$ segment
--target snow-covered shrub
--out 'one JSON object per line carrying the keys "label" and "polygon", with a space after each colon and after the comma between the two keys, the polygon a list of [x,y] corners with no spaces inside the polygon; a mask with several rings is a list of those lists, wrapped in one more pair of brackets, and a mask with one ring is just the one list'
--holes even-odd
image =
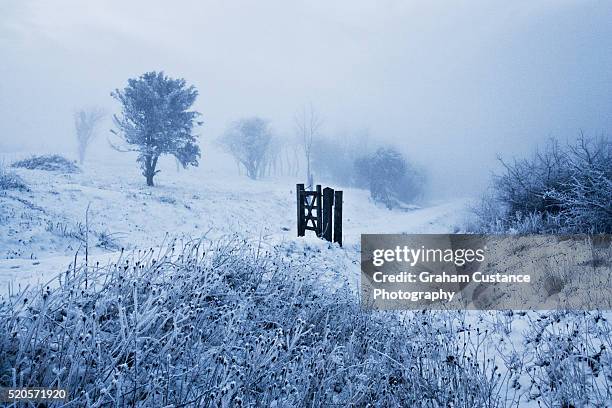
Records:
{"label": "snow-covered shrub", "polygon": [[577,231],[583,231],[595,233],[612,233],[612,140],[608,138],[590,139],[580,138],[576,144],[568,147],[568,156],[567,160],[569,179],[559,187],[552,189],[545,194],[545,198],[554,200],[558,204],[560,217],[564,228],[572,232]]}
{"label": "snow-covered shrub", "polygon": [[483,356],[482,345],[488,333],[464,324],[461,315],[449,312],[373,313],[362,309],[348,285],[330,291],[318,274],[319,268],[305,268],[304,263],[273,249],[263,254],[260,249],[236,238],[208,245],[197,242],[148,251],[122,258],[110,266],[72,267],[60,276],[57,286],[28,291],[1,301],[0,315],[0,386],[41,385],[66,388],[74,406],[187,406],[224,407],[228,406],[325,407],[333,406],[490,407],[502,406],[502,377],[493,361]]}
{"label": "snow-covered shrub", "polygon": [[570,179],[567,152],[556,139],[550,139],[543,149],[537,150],[532,157],[525,159],[516,159],[511,163],[499,159],[504,168],[503,172],[494,176],[493,185],[497,200],[503,203],[508,214],[514,214],[518,213],[525,214],[549,212],[550,213],[557,213],[559,209],[556,201],[545,196],[547,192],[561,188]]}
{"label": "snow-covered shrub", "polygon": [[52,155],[47,155],[35,156],[12,163],[11,166],[15,168],[23,168],[33,170],[55,171],[65,173],[76,173],[80,171],[79,167],[73,162],[60,155],[54,154]]}
{"label": "snow-covered shrub", "polygon": [[475,218],[471,220],[466,227],[467,231],[475,233],[492,234],[506,234],[504,233],[521,234],[557,233],[562,230],[559,215],[546,212],[542,213],[534,212],[526,214],[519,212],[513,214],[509,214],[504,210],[504,206],[489,195],[485,195],[477,205],[472,208]]}
{"label": "snow-covered shrub", "polygon": [[375,153],[358,158],[355,162],[355,169],[359,184],[369,188],[372,199],[385,205],[390,209],[401,206],[401,203],[409,203],[420,197],[423,191],[425,180],[423,172],[411,165],[399,151],[393,148],[388,147],[378,149]]}
{"label": "snow-covered shrub", "polygon": [[5,166],[0,162],[0,191],[5,190],[16,190],[27,191],[29,190],[28,186],[21,176],[12,171],[7,170]]}
{"label": "snow-covered shrub", "polygon": [[590,139],[582,136],[573,144],[562,145],[552,138],[544,149],[537,152],[529,159],[515,160],[511,163],[502,162],[505,170],[493,178],[492,194],[486,197],[476,211],[479,221],[473,229],[480,232],[551,233],[612,233],[612,141],[608,138]]}

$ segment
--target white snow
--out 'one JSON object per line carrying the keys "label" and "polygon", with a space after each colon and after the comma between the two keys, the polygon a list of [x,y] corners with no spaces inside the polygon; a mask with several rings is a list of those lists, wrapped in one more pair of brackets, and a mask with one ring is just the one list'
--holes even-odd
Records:
{"label": "white snow", "polygon": [[[129,251],[157,246],[169,238],[190,239],[204,236],[211,239],[234,233],[251,240],[260,240],[267,245],[282,243],[298,246],[309,245],[332,250],[332,246],[311,236],[296,238],[295,184],[301,180],[286,178],[270,178],[254,181],[236,173],[229,163],[177,170],[171,161],[162,162],[162,171],[156,178],[157,185],[152,188],[146,186],[137,166],[130,156],[117,154],[116,161],[96,160],[87,163],[80,174],[63,174],[32,170],[15,170],[30,184],[31,192],[7,191],[0,195],[2,210],[0,221],[0,293],[6,293],[9,284],[15,286],[46,282],[69,267],[78,251],[78,260],[83,261],[84,249],[78,239],[64,237],[67,233],[86,230],[86,212],[89,205],[89,262],[109,262],[124,248]],[[466,211],[467,200],[457,200],[408,211],[390,210],[372,203],[367,191],[330,185],[344,191],[344,250],[334,250],[335,256],[342,256],[354,268],[346,274],[355,277],[358,273],[360,233],[443,233],[456,231]],[[111,237],[118,246],[109,249],[99,248],[99,232]]]}

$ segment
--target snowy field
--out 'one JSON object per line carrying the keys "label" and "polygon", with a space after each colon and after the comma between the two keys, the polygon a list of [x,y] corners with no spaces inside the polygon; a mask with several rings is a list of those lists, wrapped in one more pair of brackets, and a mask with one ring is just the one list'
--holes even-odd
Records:
{"label": "snowy field", "polygon": [[[295,179],[269,177],[255,182],[236,172],[233,162],[220,155],[197,168],[177,171],[173,160],[164,161],[155,187],[146,187],[133,158],[128,155],[115,154],[110,158],[93,158],[80,173],[68,174],[36,170],[15,170],[29,185],[30,191],[6,190],[1,195],[0,234],[0,296],[18,293],[25,289],[58,285],[58,276],[85,262],[85,242],[88,242],[87,264],[110,268],[120,259],[141,259],[148,250],[163,251],[173,239],[181,245],[199,239],[212,243],[232,237],[253,243],[262,248],[280,248],[287,256],[309,266],[311,272],[334,280],[328,289],[333,290],[338,281],[346,280],[354,294],[359,285],[360,233],[447,233],[460,232],[469,214],[470,199],[457,199],[442,203],[431,203],[408,211],[390,210],[372,203],[366,190],[344,189],[344,248],[323,241],[311,236],[296,238],[295,204]],[[455,329],[447,335],[455,341],[463,336],[466,346],[463,353],[481,361],[483,373],[500,377],[493,382],[509,406],[539,406],[543,400],[546,406],[558,406],[558,394],[544,396],[537,386],[539,382],[559,375],[556,370],[564,370],[566,357],[557,355],[558,349],[577,347],[574,332],[580,331],[585,344],[575,354],[590,374],[580,379],[599,401],[609,398],[610,370],[609,354],[600,354],[610,342],[608,329],[597,325],[606,321],[600,314],[577,316],[554,312],[527,313],[515,312],[457,312],[426,315],[417,318],[418,324],[432,324],[429,319],[447,321]],[[423,328],[419,342],[435,334]],[[408,312],[406,324],[414,325],[414,316]],[[13,156],[4,158],[5,163],[19,157]]]}
{"label": "snowy field", "polygon": [[[15,169],[29,184],[31,192],[7,191],[0,195],[2,210],[0,221],[5,232],[0,237],[0,293],[6,293],[9,284],[17,287],[33,283],[44,283],[73,264],[77,252],[78,262],[84,259],[83,242],[71,236],[84,232],[89,222],[89,262],[108,262],[118,257],[121,250],[136,251],[158,246],[169,239],[214,238],[236,233],[249,240],[261,240],[264,245],[283,243],[300,246],[306,243],[329,252],[329,257],[341,257],[354,267],[347,274],[358,276],[360,233],[441,233],[458,232],[467,211],[468,200],[457,200],[429,205],[409,211],[389,210],[370,201],[368,191],[356,189],[344,189],[344,247],[341,251],[311,236],[300,239],[296,238],[295,184],[301,180],[269,177],[263,180],[253,181],[237,173],[230,158],[222,156],[213,163],[203,160],[201,167],[176,170],[173,160],[165,162],[153,188],[145,187],[143,178],[130,155],[115,154],[111,160],[94,159],[84,167],[82,173],[66,174],[36,170]],[[7,161],[28,155],[6,156]]]}

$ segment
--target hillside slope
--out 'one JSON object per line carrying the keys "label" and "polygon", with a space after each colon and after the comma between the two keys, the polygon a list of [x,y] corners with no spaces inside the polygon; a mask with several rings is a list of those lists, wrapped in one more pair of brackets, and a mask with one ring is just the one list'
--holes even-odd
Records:
{"label": "hillside slope", "polygon": [[[207,167],[178,171],[167,165],[157,178],[157,187],[147,187],[135,164],[126,159],[120,162],[94,161],[77,174],[64,174],[44,171],[16,169],[31,187],[29,192],[10,190],[0,193],[0,226],[5,232],[0,237],[0,292],[5,292],[9,281],[16,285],[45,281],[68,268],[76,257],[84,258],[84,244],[87,235],[90,263],[113,261],[122,249],[130,251],[158,246],[169,239],[218,238],[232,233],[249,240],[260,240],[264,245],[289,244],[293,249],[308,245],[334,250],[331,246],[312,237],[296,238],[295,185],[298,180],[287,178],[271,178],[254,181],[240,175],[222,174],[223,169]],[[440,232],[454,232],[465,214],[466,200],[459,200],[410,211],[392,211],[371,202],[367,191],[356,189],[344,189],[344,249],[335,248],[349,264],[356,265],[359,259],[359,241],[361,233]],[[350,275],[357,274],[358,269],[352,269]]]}

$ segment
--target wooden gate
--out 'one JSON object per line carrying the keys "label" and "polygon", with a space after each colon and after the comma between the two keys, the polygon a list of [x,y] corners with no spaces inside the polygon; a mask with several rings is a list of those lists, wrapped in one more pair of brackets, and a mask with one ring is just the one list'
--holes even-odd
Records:
{"label": "wooden gate", "polygon": [[321,185],[317,185],[315,191],[309,191],[304,189],[304,184],[296,184],[297,206],[297,237],[304,236],[306,230],[314,231],[318,237],[335,242],[342,246],[342,201],[343,192],[334,190],[328,187],[322,190]]}

